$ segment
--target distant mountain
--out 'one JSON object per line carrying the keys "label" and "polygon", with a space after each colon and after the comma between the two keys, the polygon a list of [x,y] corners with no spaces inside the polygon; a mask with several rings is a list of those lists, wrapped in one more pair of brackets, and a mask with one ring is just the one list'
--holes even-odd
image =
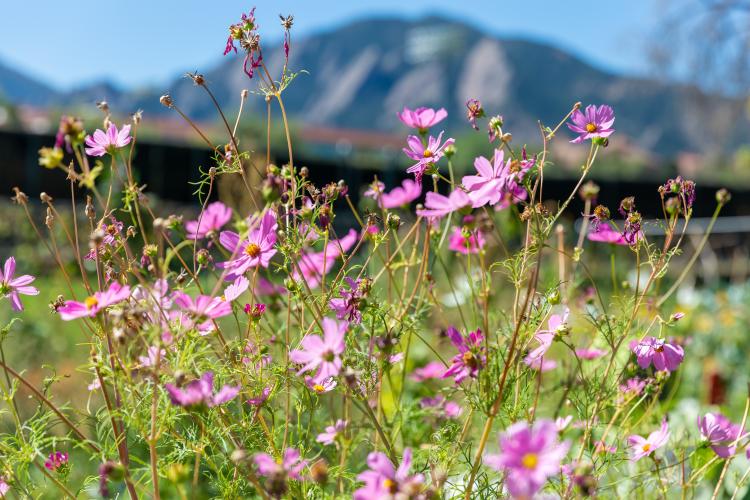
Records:
{"label": "distant mountain", "polygon": [[[414,21],[382,18],[358,21],[302,39],[293,39],[291,68],[304,71],[285,93],[285,103],[292,117],[306,124],[382,131],[403,130],[394,115],[405,105],[444,107],[450,112],[445,127],[453,132],[464,126],[465,100],[479,97],[488,113],[504,115],[507,127],[520,140],[534,141],[538,137],[537,120],[553,126],[575,102],[612,104],[617,115],[616,128],[643,149],[667,155],[682,151],[703,152],[717,148],[733,147],[746,140],[750,126],[739,101],[704,95],[696,88],[612,74],[594,67],[568,53],[545,44],[524,40],[499,38],[465,24],[441,18],[426,18]],[[128,92],[104,83],[62,94],[0,65],[0,91],[15,103],[68,105],[107,99],[114,108],[129,111],[140,108],[151,114],[168,112],[158,104],[158,97],[168,91],[184,112],[197,119],[212,119],[217,115],[209,99],[189,79],[177,78],[166,88]],[[253,90],[257,85],[243,74],[241,56],[231,54],[203,73],[219,102],[228,109],[236,109],[242,88]],[[265,49],[264,56],[273,75],[278,73],[282,59],[281,49],[277,46]],[[263,104],[260,98],[251,100],[252,108],[260,110]]]}

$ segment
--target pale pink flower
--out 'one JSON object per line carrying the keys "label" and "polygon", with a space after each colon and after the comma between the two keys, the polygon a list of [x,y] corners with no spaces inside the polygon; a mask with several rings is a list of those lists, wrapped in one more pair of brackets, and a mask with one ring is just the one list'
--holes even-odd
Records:
{"label": "pale pink flower", "polygon": [[106,154],[114,154],[115,150],[128,145],[131,141],[130,133],[131,125],[125,125],[118,131],[114,123],[110,123],[106,133],[98,128],[92,136],[86,136],[85,141],[86,146],[85,150],[88,155],[95,156],[103,156]]}
{"label": "pale pink flower", "polygon": [[421,183],[422,177],[427,168],[435,164],[444,156],[446,147],[454,144],[454,139],[450,138],[441,144],[443,133],[442,131],[437,138],[430,136],[426,148],[423,144],[420,138],[416,136],[409,136],[407,140],[408,148],[403,148],[404,153],[417,163],[407,169],[407,173],[414,173],[416,183]]}
{"label": "pale pink flower", "polygon": [[130,295],[130,287],[126,285],[124,286],[117,282],[113,282],[108,290],[95,292],[93,296],[86,297],[83,302],[71,301],[66,301],[64,305],[59,307],[57,311],[62,319],[66,321],[84,317],[93,317],[110,306],[128,299]]}
{"label": "pale pink flower", "polygon": [[220,405],[230,401],[236,397],[240,390],[239,386],[224,385],[217,393],[213,393],[214,376],[212,371],[206,371],[200,378],[189,383],[182,389],[172,384],[166,384],[165,387],[173,404],[179,406],[190,408],[202,406],[206,406],[211,407]]}
{"label": "pale pink flower", "polygon": [[232,210],[220,201],[216,201],[207,205],[205,209],[197,220],[192,220],[185,223],[185,228],[189,239],[201,239],[219,231],[222,227],[230,221],[232,217]]}
{"label": "pale pink flower", "polygon": [[530,352],[525,359],[526,365],[539,369],[543,364],[540,360],[542,359],[551,346],[556,337],[563,334],[567,328],[567,322],[569,311],[566,307],[563,314],[563,316],[555,314],[551,315],[548,321],[548,329],[537,331],[534,336],[534,340],[538,343],[538,346]]}
{"label": "pale pink flower", "polygon": [[364,197],[368,197],[377,200],[380,198],[383,193],[385,186],[382,182],[378,181],[374,181],[376,182],[371,183],[368,189],[363,194]]}
{"label": "pale pink flower", "polygon": [[666,419],[664,419],[659,430],[652,432],[646,439],[639,435],[632,435],[628,437],[628,442],[631,447],[630,454],[630,460],[635,462],[646,456],[653,454],[655,450],[665,445],[668,441],[670,433]]}
{"label": "pale pink flower", "polygon": [[576,348],[575,351],[576,356],[581,359],[586,360],[591,360],[596,359],[606,354],[607,351],[595,348]]}
{"label": "pale pink flower", "polygon": [[287,448],[284,452],[281,460],[277,460],[265,453],[259,453],[254,456],[254,461],[258,469],[259,474],[268,477],[276,477],[283,476],[296,480],[302,480],[301,472],[307,465],[307,461],[301,459],[299,451],[293,448]]}
{"label": "pale pink flower", "polygon": [[316,335],[308,335],[301,342],[302,349],[295,349],[290,352],[290,358],[292,362],[302,364],[302,368],[298,371],[298,375],[310,371],[317,370],[312,380],[318,385],[327,379],[338,375],[342,365],[341,355],[345,349],[345,343],[344,339],[348,326],[348,322],[339,322],[331,318],[322,318],[323,337]]}
{"label": "pale pink flower", "polygon": [[317,394],[322,394],[327,393],[333,390],[337,385],[337,383],[334,377],[330,377],[317,383],[313,377],[306,376],[304,380],[307,387],[311,390]]}
{"label": "pale pink flower", "polygon": [[615,120],[613,109],[607,105],[596,106],[594,105],[588,105],[582,113],[578,108],[572,113],[571,118],[572,123],[567,123],[568,129],[580,135],[569,142],[574,143],[580,143],[588,139],[601,138],[603,139],[608,137],[615,131],[612,127]]}
{"label": "pale pink flower", "polygon": [[468,196],[461,188],[457,188],[447,196],[431,191],[426,194],[424,208],[416,211],[417,215],[424,217],[436,218],[440,218],[452,212],[464,209],[471,206],[471,201]]}
{"label": "pale pink flower", "polygon": [[421,196],[422,192],[422,188],[421,184],[411,179],[405,179],[400,186],[395,187],[391,191],[382,193],[379,199],[379,203],[382,208],[389,209],[396,208],[407,205]]}
{"label": "pale pink flower", "polygon": [[197,295],[194,300],[188,295],[177,290],[173,295],[174,303],[180,307],[184,311],[201,320],[212,319],[216,319],[231,314],[232,310],[230,303],[218,297],[213,297],[205,295]]}
{"label": "pale pink flower", "polygon": [[421,498],[417,496],[423,487],[424,478],[422,474],[410,475],[412,460],[412,452],[410,448],[404,448],[401,465],[397,469],[384,453],[378,452],[373,452],[368,455],[367,462],[369,469],[359,474],[356,478],[366,484],[354,492],[353,500],[385,500],[407,498]]}
{"label": "pale pink flower", "polygon": [[156,366],[157,362],[157,358],[159,365],[163,363],[167,354],[165,349],[160,349],[156,346],[149,346],[147,350],[147,356],[140,356],[138,357],[141,367],[151,367]]}
{"label": "pale pink flower", "polygon": [[441,362],[433,361],[422,367],[414,370],[410,377],[413,381],[422,382],[431,379],[440,379],[445,371],[446,367]]}
{"label": "pale pink flower", "polygon": [[339,434],[345,430],[347,426],[347,421],[339,419],[333,426],[327,426],[324,433],[318,434],[316,441],[322,444],[326,445],[330,445],[334,443]]}
{"label": "pale pink flower", "polygon": [[228,285],[224,290],[223,299],[228,302],[232,302],[236,299],[249,288],[249,280],[243,276],[239,276],[234,280],[232,284]]}
{"label": "pale pink flower", "polygon": [[31,296],[39,294],[39,290],[30,284],[35,280],[35,276],[25,275],[15,277],[16,262],[14,257],[9,257],[5,262],[2,270],[0,270],[0,297],[10,297],[11,308],[16,311],[23,311],[23,305],[20,299],[20,295],[29,295]]}

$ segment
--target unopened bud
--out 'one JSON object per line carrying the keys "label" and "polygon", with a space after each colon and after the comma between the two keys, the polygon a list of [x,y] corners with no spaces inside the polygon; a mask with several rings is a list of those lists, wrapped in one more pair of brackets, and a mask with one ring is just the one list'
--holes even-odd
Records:
{"label": "unopened bud", "polygon": [[45,192],[41,192],[39,196],[42,203],[44,203],[48,204],[52,202],[53,200],[54,199]]}
{"label": "unopened bud", "polygon": [[727,189],[723,188],[720,188],[716,193],[716,199],[719,204],[724,205],[730,202],[731,200],[731,194]]}

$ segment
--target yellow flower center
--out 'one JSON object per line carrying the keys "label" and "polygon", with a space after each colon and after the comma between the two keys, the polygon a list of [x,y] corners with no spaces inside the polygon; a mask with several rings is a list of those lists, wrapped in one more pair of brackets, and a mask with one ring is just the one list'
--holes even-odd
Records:
{"label": "yellow flower center", "polygon": [[587,132],[592,133],[596,131],[597,129],[596,125],[592,123],[588,123],[585,128]]}
{"label": "yellow flower center", "polygon": [[257,257],[261,254],[261,249],[258,244],[253,243],[249,243],[246,247],[244,251],[245,254],[253,258]]}
{"label": "yellow flower center", "polygon": [[394,481],[390,479],[385,479],[383,482],[383,488],[390,492],[391,493],[396,493],[398,490],[397,483]]}
{"label": "yellow flower center", "polygon": [[527,453],[522,456],[521,462],[524,468],[532,470],[535,469],[538,463],[538,455],[535,453]]}
{"label": "yellow flower center", "polygon": [[432,151],[428,149],[425,149],[423,153],[423,157],[426,158],[432,157],[433,155]]}
{"label": "yellow flower center", "polygon": [[642,446],[643,453],[644,452],[649,452],[651,448],[651,444],[649,443],[647,443]]}
{"label": "yellow flower center", "polygon": [[653,349],[657,352],[661,352],[660,353],[664,351],[664,349],[663,345],[658,345]]}
{"label": "yellow flower center", "polygon": [[325,391],[325,389],[322,385],[318,384],[314,384],[316,385],[313,385],[313,390],[318,393],[321,393]]}
{"label": "yellow flower center", "polygon": [[85,304],[87,309],[91,310],[92,309],[98,305],[98,300],[97,298],[93,296],[89,296],[84,300],[84,304]]}
{"label": "yellow flower center", "polygon": [[475,357],[472,352],[468,351],[464,353],[462,357],[465,364],[470,367],[473,368],[477,366],[477,362]]}

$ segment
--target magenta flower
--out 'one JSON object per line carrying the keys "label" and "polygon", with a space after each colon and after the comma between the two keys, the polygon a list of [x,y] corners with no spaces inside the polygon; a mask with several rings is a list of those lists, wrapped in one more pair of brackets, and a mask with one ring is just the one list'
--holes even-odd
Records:
{"label": "magenta flower", "polygon": [[213,392],[213,387],[214,377],[213,372],[207,371],[199,378],[188,383],[183,390],[172,384],[166,384],[165,387],[173,404],[181,407],[192,408],[203,406],[212,407],[226,403],[234,399],[238,394],[240,390],[239,386],[224,385],[215,395]]}
{"label": "magenta flower", "polygon": [[355,280],[349,277],[344,278],[349,288],[340,287],[340,298],[334,298],[330,300],[329,306],[336,314],[337,319],[344,320],[358,325],[362,319],[361,311],[359,310],[360,304],[365,295],[366,280],[360,279]]}
{"label": "magenta flower", "polygon": [[248,399],[247,403],[252,406],[260,406],[267,401],[271,391],[271,388],[267,386],[263,388],[260,395],[256,397]]}
{"label": "magenta flower", "polygon": [[413,381],[422,382],[431,379],[437,379],[442,378],[442,376],[445,371],[445,367],[442,362],[433,361],[422,367],[414,370],[410,377]]}
{"label": "magenta flower", "polygon": [[24,311],[23,305],[20,299],[20,295],[38,295],[40,290],[30,285],[36,278],[30,275],[24,275],[14,278],[16,265],[14,257],[9,257],[5,262],[2,270],[0,270],[0,298],[9,297],[12,309],[16,311]]}
{"label": "magenta flower", "polygon": [[494,205],[500,201],[505,187],[508,180],[506,176],[510,173],[511,157],[504,163],[504,151],[495,149],[492,165],[486,158],[480,156],[475,159],[474,165],[478,175],[470,175],[462,177],[462,184],[469,191],[469,195],[475,208],[489,204]]}
{"label": "magenta flower", "polygon": [[218,231],[232,219],[232,209],[218,201],[209,204],[197,220],[192,220],[185,223],[188,239],[202,239]]}
{"label": "magenta flower", "polygon": [[98,128],[92,136],[86,136],[85,141],[86,146],[85,151],[88,155],[101,157],[107,154],[114,154],[115,150],[123,147],[129,144],[131,140],[130,133],[131,125],[124,125],[119,131],[114,123],[110,123],[106,133]]}
{"label": "magenta flower", "polygon": [[66,301],[64,305],[58,308],[57,311],[62,319],[66,321],[84,317],[93,317],[108,307],[128,299],[130,295],[130,287],[126,285],[124,286],[117,282],[113,282],[108,290],[95,292],[95,294],[86,298],[83,302],[71,301]]}
{"label": "magenta flower", "polygon": [[84,258],[88,260],[96,260],[97,252],[100,255],[104,254],[105,250],[110,247],[113,247],[117,242],[125,225],[113,217],[110,217],[111,221],[111,224],[102,223],[99,228],[102,232],[104,236],[96,249],[91,249]]}
{"label": "magenta flower", "polygon": [[417,163],[407,169],[407,173],[413,173],[415,176],[415,181],[421,184],[422,177],[427,168],[438,162],[444,155],[444,151],[446,147],[454,143],[454,139],[450,138],[441,144],[443,133],[442,131],[437,138],[430,136],[426,148],[423,144],[420,138],[416,136],[409,136],[407,140],[408,148],[403,148],[404,153]]}
{"label": "magenta flower", "polygon": [[649,336],[642,340],[636,345],[632,349],[637,358],[637,362],[640,367],[645,369],[653,363],[654,368],[658,371],[666,371],[671,372],[677,369],[684,357],[684,350],[680,345],[667,343],[665,340]]}
{"label": "magenta flower", "polygon": [[634,396],[640,395],[641,393],[648,383],[648,382],[637,377],[634,377],[629,379],[623,384],[619,387],[620,391],[626,394],[631,394]]}
{"label": "magenta flower", "polygon": [[718,413],[708,413],[697,421],[702,436],[710,445],[713,451],[721,458],[728,458],[736,453],[737,445],[737,441],[745,437],[741,426],[733,423],[723,415]]}
{"label": "magenta flower", "polygon": [[[607,243],[624,246],[630,245],[632,243],[621,233],[616,231],[608,224],[598,224],[596,229],[588,233],[587,237],[590,241]],[[643,235],[639,232],[635,237],[635,241],[642,239]]]}
{"label": "magenta flower", "polygon": [[511,496],[515,498],[532,498],[544,485],[548,479],[560,473],[562,460],[568,452],[570,445],[568,441],[560,442],[558,438],[558,431],[555,422],[548,420],[539,420],[530,427],[528,423],[524,421],[512,425],[499,437],[500,453],[495,455],[486,455],[484,463],[495,470],[506,472],[505,484]]}
{"label": "magenta flower", "polygon": [[299,451],[293,448],[287,448],[284,452],[282,459],[278,461],[266,453],[259,453],[254,455],[254,461],[258,469],[259,474],[266,477],[288,477],[295,480],[301,480],[301,472],[307,465],[307,461],[301,459]]}
{"label": "magenta flower", "polygon": [[241,241],[237,233],[230,231],[223,231],[220,235],[220,243],[234,255],[234,259],[218,265],[228,270],[227,280],[233,280],[242,275],[250,269],[260,266],[266,268],[277,251],[274,246],[276,242],[276,231],[278,227],[275,214],[268,209],[258,218],[251,220],[251,227],[256,226],[250,232],[246,240]]}
{"label": "magenta flower", "polygon": [[607,351],[595,348],[576,348],[575,351],[576,356],[581,359],[586,360],[591,360],[596,359],[606,354]]}
{"label": "magenta flower", "polygon": [[447,111],[443,108],[436,110],[425,107],[420,107],[413,110],[404,107],[403,111],[397,114],[402,123],[411,128],[417,129],[421,133],[426,133],[428,129],[435,125],[447,117]]}
{"label": "magenta flower", "polygon": [[300,279],[300,271],[308,286],[312,288],[317,287],[320,283],[323,276],[329,273],[338,259],[354,245],[359,235],[355,229],[351,229],[346,236],[337,240],[329,241],[324,251],[318,252],[303,252],[297,264],[294,268],[291,276],[296,280]]}
{"label": "magenta flower", "polygon": [[583,113],[577,109],[572,113],[571,118],[572,123],[567,123],[568,129],[580,135],[569,142],[574,143],[580,143],[588,139],[601,138],[607,138],[615,131],[612,127],[615,120],[614,112],[610,106],[602,105],[598,107],[594,105],[588,105]]}
{"label": "magenta flower", "polygon": [[69,459],[69,455],[67,453],[58,451],[50,454],[44,465],[49,470],[54,472],[59,471],[67,467]]}
{"label": "magenta flower", "polygon": [[427,397],[420,399],[420,406],[424,409],[430,409],[438,413],[439,418],[447,418],[454,419],[459,417],[463,410],[463,408],[457,403],[453,401],[447,401],[445,397],[441,395],[438,395],[432,398]]}
{"label": "magenta flower", "polygon": [[460,187],[452,191],[447,197],[438,193],[430,191],[426,195],[425,204],[425,208],[417,210],[417,215],[425,217],[441,218],[449,213],[463,209],[471,206],[471,201],[469,197]]}
{"label": "magenta flower", "polygon": [[318,382],[312,377],[306,376],[304,380],[307,387],[311,390],[317,394],[322,394],[327,393],[333,390],[337,385],[336,380],[332,377],[330,377]]}
{"label": "magenta flower", "polygon": [[391,191],[382,193],[379,199],[380,207],[387,209],[391,209],[407,205],[421,196],[422,192],[422,187],[420,183],[410,179],[405,179],[400,186],[395,187]]}
{"label": "magenta flower", "polygon": [[373,199],[378,200],[383,193],[385,186],[382,182],[378,181],[372,183],[368,189],[363,194],[364,197],[368,197]]}
{"label": "magenta flower", "polygon": [[632,435],[628,437],[628,442],[631,447],[630,454],[630,460],[634,462],[639,460],[644,457],[652,454],[657,449],[665,445],[669,438],[669,431],[666,419],[664,419],[659,430],[652,432],[646,439],[639,435]]}
{"label": "magenta flower", "polygon": [[291,361],[305,365],[298,371],[298,375],[309,371],[318,370],[312,380],[318,385],[327,379],[338,375],[342,366],[341,355],[345,349],[344,337],[349,323],[339,322],[330,318],[323,318],[322,323],[324,336],[308,335],[301,342],[302,349],[295,349],[290,352]]}
{"label": "magenta flower", "polygon": [[480,230],[476,229],[472,230],[467,228],[463,228],[455,227],[453,232],[450,237],[449,242],[449,249],[456,252],[466,255],[471,254],[477,254],[481,248],[483,248],[485,244],[485,239]]}
{"label": "magenta flower", "polygon": [[330,445],[334,443],[339,434],[345,430],[347,426],[347,421],[339,419],[333,426],[327,426],[324,433],[321,433],[317,436],[316,441],[322,444],[326,445]]}
{"label": "magenta flower", "polygon": [[219,297],[214,297],[203,295],[197,295],[194,300],[188,295],[180,291],[176,291],[173,296],[174,303],[180,307],[184,311],[202,320],[209,319],[216,319],[231,314],[232,311],[231,304]]}
{"label": "magenta flower", "polygon": [[465,338],[455,327],[450,327],[445,333],[459,352],[452,360],[452,364],[441,378],[455,377],[455,384],[459,384],[467,377],[476,378],[480,369],[486,364],[485,350],[482,344],[483,340],[483,336],[481,330],[472,331]]}
{"label": "magenta flower", "polygon": [[367,500],[401,498],[416,498],[423,487],[424,478],[422,474],[409,475],[412,461],[412,452],[410,448],[405,448],[403,454],[401,465],[396,469],[393,464],[383,452],[373,452],[368,455],[367,462],[369,469],[359,474],[356,479],[365,483],[363,487],[356,490],[353,496],[353,500]]}

